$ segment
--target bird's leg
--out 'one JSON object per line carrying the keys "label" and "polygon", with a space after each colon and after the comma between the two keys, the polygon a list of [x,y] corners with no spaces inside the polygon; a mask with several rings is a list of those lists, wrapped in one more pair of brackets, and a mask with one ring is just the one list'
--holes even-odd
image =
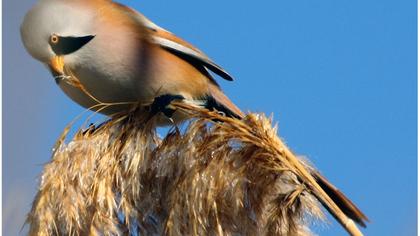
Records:
{"label": "bird's leg", "polygon": [[180,95],[165,94],[155,98],[153,102],[150,106],[151,115],[154,115],[160,112],[164,113],[163,114],[169,118],[172,117],[172,116],[175,111],[175,109],[169,107],[172,101],[177,100],[182,100],[185,98],[184,97]]}

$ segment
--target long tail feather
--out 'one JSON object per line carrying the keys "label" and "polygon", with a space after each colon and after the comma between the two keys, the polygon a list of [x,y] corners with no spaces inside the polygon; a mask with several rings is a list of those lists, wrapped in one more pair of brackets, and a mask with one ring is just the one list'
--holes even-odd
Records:
{"label": "long tail feather", "polygon": [[[369,220],[345,195],[333,185],[323,176],[318,172],[314,171],[312,174],[316,181],[334,202],[343,212],[348,217],[354,221],[362,227],[366,227],[366,224]],[[331,209],[324,205],[324,206],[331,214]]]}

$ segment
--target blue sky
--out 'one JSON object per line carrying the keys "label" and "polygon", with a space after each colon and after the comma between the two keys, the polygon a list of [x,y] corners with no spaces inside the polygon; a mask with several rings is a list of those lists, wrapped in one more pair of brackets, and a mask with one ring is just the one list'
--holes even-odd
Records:
{"label": "blue sky", "polygon": [[[219,81],[227,94],[241,109],[274,115],[274,120],[279,123],[279,134],[296,153],[307,156],[326,176],[358,205],[372,221],[364,231],[368,235],[416,235],[417,223],[417,7],[416,1],[336,1],[332,0],[318,1],[231,1],[215,0],[207,2],[189,0],[179,1],[142,0],[138,1],[121,1],[137,9],[161,26],[175,33],[200,48],[237,78],[234,82]],[[28,210],[38,183],[38,176],[42,169],[42,164],[48,161],[52,145],[66,124],[83,111],[59,90],[45,68],[26,54],[17,31],[24,14],[35,1],[4,0],[3,5],[3,126],[3,228],[5,235],[16,235],[23,222],[24,213]],[[332,219],[329,228],[323,226],[313,228],[321,235],[344,235],[344,231]]]}

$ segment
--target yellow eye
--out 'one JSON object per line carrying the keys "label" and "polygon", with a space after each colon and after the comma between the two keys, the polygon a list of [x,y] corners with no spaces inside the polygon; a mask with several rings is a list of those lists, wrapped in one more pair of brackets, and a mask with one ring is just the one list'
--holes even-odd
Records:
{"label": "yellow eye", "polygon": [[50,41],[51,43],[56,44],[59,42],[59,37],[57,35],[53,34],[52,36],[51,34]]}

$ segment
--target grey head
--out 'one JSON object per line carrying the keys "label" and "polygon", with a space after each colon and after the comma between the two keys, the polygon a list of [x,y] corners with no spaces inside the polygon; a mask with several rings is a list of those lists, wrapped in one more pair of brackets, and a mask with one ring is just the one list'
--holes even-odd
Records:
{"label": "grey head", "polygon": [[95,15],[90,7],[83,7],[83,1],[77,0],[40,0],[26,15],[21,26],[21,36],[24,46],[32,57],[48,65],[54,64],[54,58],[61,57],[65,57],[73,54],[88,44],[94,38],[95,34],[92,23],[92,19]]}

